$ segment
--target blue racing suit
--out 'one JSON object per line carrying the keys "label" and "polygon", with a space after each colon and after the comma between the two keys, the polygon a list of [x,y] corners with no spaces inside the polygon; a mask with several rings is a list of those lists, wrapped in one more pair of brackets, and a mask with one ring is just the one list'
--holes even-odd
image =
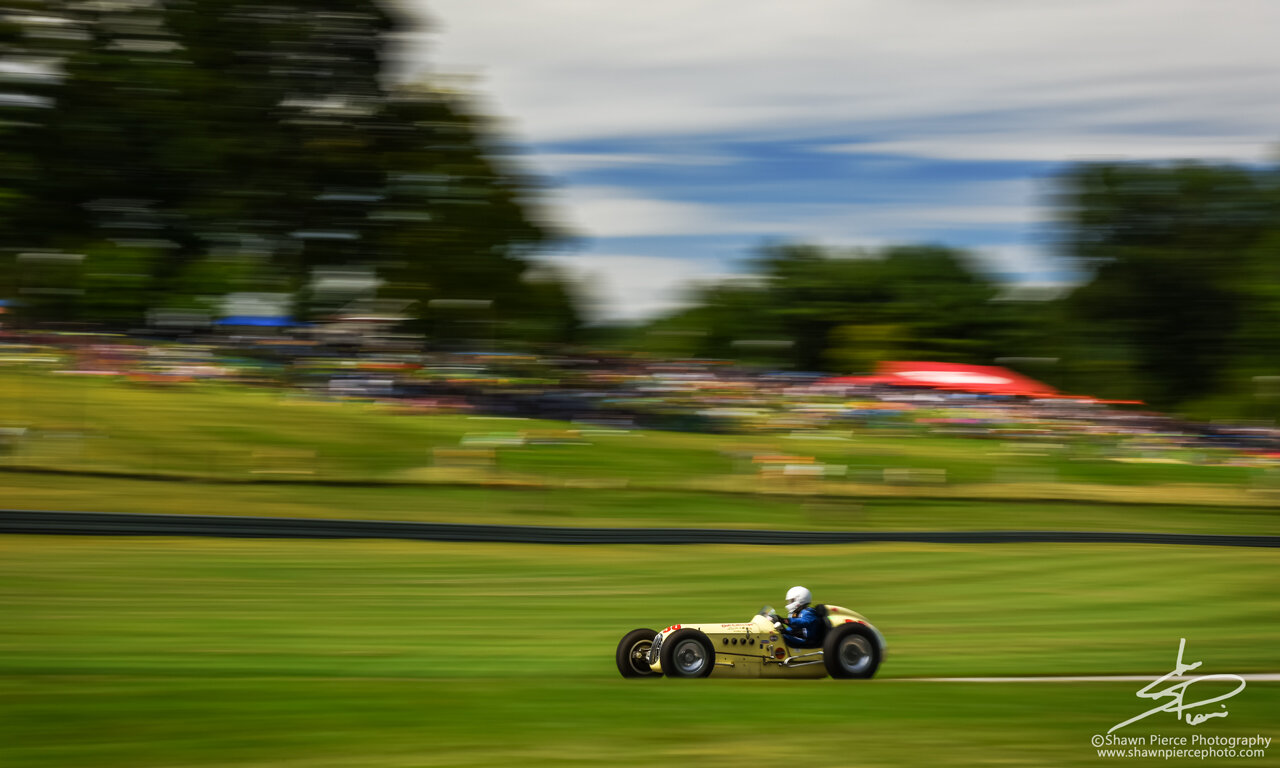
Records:
{"label": "blue racing suit", "polygon": [[826,623],[825,618],[812,606],[804,606],[799,613],[786,621],[782,632],[782,636],[788,646],[795,648],[820,648],[825,635]]}

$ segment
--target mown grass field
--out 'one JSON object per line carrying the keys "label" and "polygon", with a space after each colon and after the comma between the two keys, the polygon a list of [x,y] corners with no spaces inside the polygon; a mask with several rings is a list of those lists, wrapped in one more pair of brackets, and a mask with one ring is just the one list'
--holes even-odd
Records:
{"label": "mown grass field", "polygon": [[[204,678],[0,679],[0,704],[6,710],[0,754],[9,766],[292,766],[296,768],[448,766],[597,766],[673,764],[723,766],[798,760],[833,766],[1095,766],[1112,764],[1221,766],[1274,764],[1275,740],[1261,759],[1101,759],[1089,744],[1090,737],[1143,710],[1131,683],[1029,684],[973,684],[876,681],[851,689],[826,680],[803,684],[711,680],[677,687],[667,681],[637,687],[620,680],[451,680]],[[1280,685],[1255,683],[1231,701],[1230,716],[1203,733],[1274,736]],[[1144,720],[1138,732],[1186,736],[1197,731],[1168,717]]]}
{"label": "mown grass field", "polygon": [[[1095,764],[1088,738],[1145,709],[1133,683],[975,684],[911,682],[922,675],[1160,674],[1171,670],[1180,636],[1204,672],[1277,671],[1280,601],[1274,589],[1279,553],[1258,549],[1075,545],[750,547],[571,547],[368,542],[145,540],[7,536],[0,539],[0,765],[26,766],[292,765],[296,766],[591,765],[687,760],[716,765],[780,758],[839,765]],[[808,584],[819,598],[866,613],[888,637],[890,654],[875,681],[623,681],[613,667],[613,646],[627,629],[685,621],[742,621],[796,581]],[[1280,686],[1255,682],[1230,702],[1230,716],[1200,727],[1207,733],[1273,735]],[[1178,735],[1191,728],[1169,716],[1145,720],[1143,730]]]}

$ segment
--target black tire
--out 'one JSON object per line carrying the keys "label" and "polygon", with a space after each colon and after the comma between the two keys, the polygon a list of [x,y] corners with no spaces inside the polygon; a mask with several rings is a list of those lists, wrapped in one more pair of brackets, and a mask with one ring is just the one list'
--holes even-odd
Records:
{"label": "black tire", "polygon": [[650,669],[648,661],[649,652],[657,632],[653,630],[641,628],[627,633],[622,639],[617,647],[616,656],[617,667],[624,678],[655,677],[659,676]]}
{"label": "black tire", "polygon": [[875,632],[861,624],[844,624],[831,629],[828,633],[823,644],[823,660],[830,677],[842,679],[867,679],[873,677],[881,662],[882,650]]}
{"label": "black tire", "polygon": [[715,651],[710,639],[701,631],[693,629],[683,629],[672,633],[663,642],[660,653],[661,667],[666,676],[674,678],[701,678],[711,675],[715,662]]}

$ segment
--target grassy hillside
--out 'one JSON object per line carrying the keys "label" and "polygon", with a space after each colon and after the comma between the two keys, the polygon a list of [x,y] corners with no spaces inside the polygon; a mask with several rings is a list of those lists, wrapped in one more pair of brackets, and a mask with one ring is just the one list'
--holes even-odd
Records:
{"label": "grassy hillside", "polygon": [[[424,485],[511,485],[547,488],[616,488],[872,498],[1016,499],[1227,506],[1276,506],[1275,479],[1263,469],[1215,464],[1122,462],[1086,444],[1029,444],[917,435],[893,436],[848,432],[797,435],[718,435],[590,430],[563,423],[453,415],[401,414],[378,404],[322,401],[295,393],[208,384],[166,388],[97,378],[6,372],[0,375],[3,424],[18,430],[0,455],[0,467],[267,483],[340,481]],[[842,468],[842,476],[825,480],[761,476],[751,458],[764,455],[795,456]]]}

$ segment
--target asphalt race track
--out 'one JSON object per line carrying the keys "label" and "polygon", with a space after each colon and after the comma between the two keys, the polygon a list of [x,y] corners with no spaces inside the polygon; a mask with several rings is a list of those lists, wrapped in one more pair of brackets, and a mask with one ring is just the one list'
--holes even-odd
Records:
{"label": "asphalt race track", "polygon": [[273,517],[0,510],[0,534],[147,536],[191,536],[235,538],[373,539],[554,544],[734,544],[779,545],[899,542],[979,544],[994,543],[1104,543],[1260,547],[1280,547],[1280,536],[1089,531],[906,531],[902,532],[806,531],[690,528],[595,528],[435,523]]}

